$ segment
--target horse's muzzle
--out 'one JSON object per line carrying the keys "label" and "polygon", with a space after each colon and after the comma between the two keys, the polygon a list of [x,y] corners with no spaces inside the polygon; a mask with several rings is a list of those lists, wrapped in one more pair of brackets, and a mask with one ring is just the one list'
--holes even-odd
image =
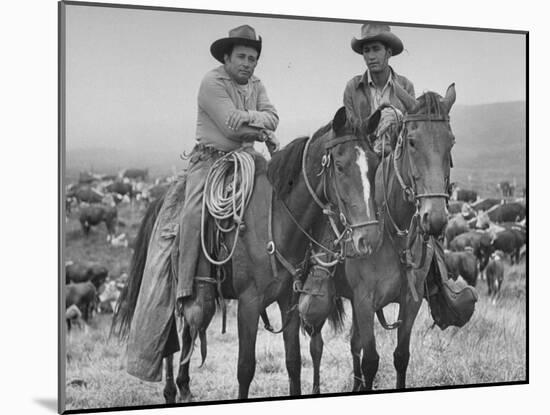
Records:
{"label": "horse's muzzle", "polygon": [[359,256],[363,256],[370,255],[374,252],[379,240],[380,232],[377,226],[369,226],[358,228],[353,230],[352,237],[353,246],[355,251]]}
{"label": "horse's muzzle", "polygon": [[432,200],[428,199],[424,200],[420,209],[420,218],[421,216],[420,224],[423,231],[425,233],[432,236],[438,236],[443,233],[448,221],[448,217],[446,211],[445,201],[442,197],[438,199]]}

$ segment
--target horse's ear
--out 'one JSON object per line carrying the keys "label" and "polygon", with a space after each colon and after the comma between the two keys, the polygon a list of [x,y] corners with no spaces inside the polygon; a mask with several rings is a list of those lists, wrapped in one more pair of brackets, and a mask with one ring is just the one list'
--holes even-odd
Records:
{"label": "horse's ear", "polygon": [[346,110],[345,107],[340,107],[334,116],[332,123],[332,128],[337,135],[338,135],[338,133],[344,129],[346,124],[347,120]]}
{"label": "horse's ear", "polygon": [[369,135],[375,132],[379,124],[381,117],[381,110],[379,107],[367,120],[366,125],[366,129],[365,131],[367,135]]}
{"label": "horse's ear", "polygon": [[448,114],[450,112],[451,108],[456,100],[456,96],[455,85],[453,82],[448,88],[446,92],[445,96],[442,101],[442,102],[446,109]]}

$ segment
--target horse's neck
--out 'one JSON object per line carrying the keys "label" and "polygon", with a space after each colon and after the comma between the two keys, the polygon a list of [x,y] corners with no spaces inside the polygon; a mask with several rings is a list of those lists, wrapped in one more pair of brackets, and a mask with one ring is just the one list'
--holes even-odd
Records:
{"label": "horse's neck", "polygon": [[[391,187],[391,192],[388,196],[388,202],[390,211],[395,222],[401,229],[408,228],[414,214],[414,205],[405,198],[404,191],[398,178],[395,169],[396,166],[405,185],[411,187],[410,178],[410,165],[407,152],[403,151],[402,155],[399,159],[394,161],[390,159],[392,173],[389,178],[392,182]],[[391,156],[395,158],[395,153]]]}
{"label": "horse's neck", "polygon": [[[321,208],[314,200],[309,191],[302,173],[300,173],[299,178],[293,188],[284,202],[280,201],[274,194],[275,202],[274,216],[272,219],[274,224],[279,223],[278,245],[284,247],[285,251],[292,253],[299,253],[309,241],[308,237],[304,234],[300,227],[317,240],[322,237],[323,219],[323,213]],[[308,168],[313,172],[308,175],[309,184],[317,196],[322,199],[323,187],[321,177],[315,173],[316,166],[320,166],[320,163],[316,156],[308,159]],[[289,217],[289,211],[295,219]],[[299,224],[299,228],[295,222]]]}

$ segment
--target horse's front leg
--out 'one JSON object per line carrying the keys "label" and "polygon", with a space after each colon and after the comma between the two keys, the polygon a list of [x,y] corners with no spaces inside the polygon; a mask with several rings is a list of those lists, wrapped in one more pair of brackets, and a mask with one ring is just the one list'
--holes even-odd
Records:
{"label": "horse's front leg", "polygon": [[353,321],[351,329],[350,344],[353,366],[353,372],[354,376],[353,383],[353,391],[360,391],[365,389],[365,386],[362,373],[360,361],[361,361],[361,345],[360,340],[359,331],[356,318],[352,307],[352,321]]}
{"label": "horse's front leg", "polygon": [[[406,374],[410,356],[410,339],[413,325],[421,305],[424,291],[423,284],[421,283],[416,286],[419,300],[415,301],[411,294],[408,287],[400,303],[399,315],[398,319],[402,321],[398,329],[398,339],[396,348],[394,352],[394,365],[397,374],[396,385],[397,390],[406,388]],[[423,281],[425,279],[418,279]]]}
{"label": "horse's front leg", "polygon": [[173,354],[172,354],[164,358],[165,366],[165,386],[163,392],[164,397],[167,404],[174,403],[176,402],[176,396],[177,392],[175,383],[174,383],[173,360]]}
{"label": "horse's front leg", "polygon": [[259,317],[260,315],[260,299],[255,290],[249,289],[239,297],[238,304],[238,327],[239,347],[237,376],[239,384],[239,390],[238,399],[244,399],[248,398],[250,384],[253,378],[255,371],[256,360],[255,351]]}
{"label": "horse's front leg", "polygon": [[281,313],[281,318],[282,324],[287,324],[283,332],[286,366],[289,377],[289,392],[290,396],[296,396],[301,395],[301,360],[299,334],[300,323],[299,314],[297,309],[291,309],[290,299],[293,295],[290,291],[287,295],[283,295],[281,300],[278,301]]}
{"label": "horse's front leg", "polygon": [[192,346],[192,338],[190,334],[190,330],[189,325],[185,323],[183,326],[182,341],[181,348],[180,361],[177,379],[176,378],[176,382],[179,392],[179,402],[189,402],[192,400],[192,396],[189,385],[190,379],[189,372],[190,360],[183,364],[182,365],[182,361],[189,352]]}
{"label": "horse's front leg", "polygon": [[354,294],[353,305],[353,313],[356,318],[359,335],[359,347],[356,345],[355,347],[363,350],[363,357],[361,363],[361,367],[364,380],[364,390],[372,390],[373,382],[377,372],[379,364],[379,356],[376,349],[376,343],[374,333],[374,310],[371,299],[362,290]]}

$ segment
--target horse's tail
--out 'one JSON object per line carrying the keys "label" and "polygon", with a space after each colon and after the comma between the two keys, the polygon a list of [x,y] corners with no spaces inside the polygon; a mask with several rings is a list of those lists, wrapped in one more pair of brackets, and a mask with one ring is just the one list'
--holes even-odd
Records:
{"label": "horse's tail", "polygon": [[150,204],[142,220],[135,242],[134,250],[130,266],[127,285],[123,288],[117,302],[117,311],[114,313],[110,331],[110,336],[115,335],[120,339],[126,339],[129,333],[130,327],[133,317],[142,281],[150,238],[157,218],[165,198],[161,197]]}
{"label": "horse's tail", "polygon": [[346,315],[342,299],[341,297],[336,297],[334,301],[334,306],[328,318],[331,327],[334,332],[339,333],[343,331],[344,327],[344,320]]}

